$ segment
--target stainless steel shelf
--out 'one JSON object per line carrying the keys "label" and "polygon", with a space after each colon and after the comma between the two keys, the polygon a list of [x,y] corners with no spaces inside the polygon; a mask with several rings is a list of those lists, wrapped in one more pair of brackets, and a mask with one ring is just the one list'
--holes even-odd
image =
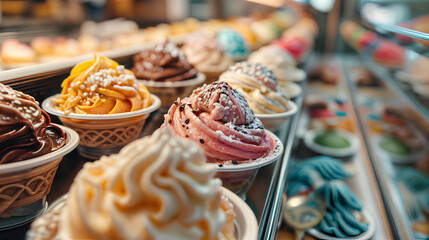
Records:
{"label": "stainless steel shelf", "polygon": [[303,91],[299,97],[295,101],[299,108],[298,112],[289,119],[282,128],[279,134],[279,136],[285,146],[284,152],[282,160],[277,162],[274,171],[267,197],[266,202],[259,225],[258,235],[258,239],[263,240],[276,239],[278,231],[278,227],[281,219],[282,211],[282,200],[287,178],[287,174],[291,152],[295,138],[295,134],[297,127],[304,96],[305,96],[306,82],[304,81],[301,85]]}
{"label": "stainless steel shelf", "polygon": [[[353,109],[356,114],[356,117],[365,147],[372,166],[383,201],[391,228],[394,239],[414,239],[408,227],[404,223],[403,219],[407,217],[404,209],[399,209],[394,206],[399,206],[394,202],[398,200],[398,196],[393,196],[391,195],[387,186],[394,183],[393,179],[386,174],[384,165],[379,161],[377,161],[372,144],[371,145],[368,129],[368,125],[365,124],[363,118],[364,116],[360,114],[358,99],[358,89],[351,79],[347,68],[355,64],[352,63],[346,63],[346,58],[342,65],[349,90],[351,102]],[[374,72],[372,67],[375,63],[369,63],[364,60],[366,67],[372,68],[373,74]],[[381,75],[377,75],[381,78],[387,76]]]}

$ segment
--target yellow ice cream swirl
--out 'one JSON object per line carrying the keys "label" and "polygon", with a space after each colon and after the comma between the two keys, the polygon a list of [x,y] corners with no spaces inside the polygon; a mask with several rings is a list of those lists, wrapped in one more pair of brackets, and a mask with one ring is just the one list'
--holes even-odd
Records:
{"label": "yellow ice cream swirl", "polygon": [[221,202],[220,180],[213,178],[215,171],[214,167],[206,163],[206,159],[202,150],[195,144],[185,139],[175,138],[169,128],[162,128],[151,136],[136,141],[123,148],[119,154],[103,157],[98,161],[86,164],[77,176],[71,188],[68,199],[61,215],[57,236],[61,239],[222,239],[227,235],[220,233],[226,221],[226,215]]}
{"label": "yellow ice cream swirl", "polygon": [[288,111],[288,101],[290,100],[277,90],[277,79],[273,72],[264,66],[258,63],[240,62],[232,66],[220,76],[219,81],[227,82],[230,86],[234,88],[245,97],[251,109],[257,114],[269,114],[282,113]]}
{"label": "yellow ice cream swirl", "polygon": [[150,94],[144,85],[139,85],[133,73],[109,58],[101,56],[94,56],[94,59],[80,63],[73,68],[69,77],[64,80],[61,85],[62,89],[61,95],[53,100],[58,105],[57,108],[65,113],[94,114],[111,114],[136,111],[147,107],[151,105],[152,101]]}

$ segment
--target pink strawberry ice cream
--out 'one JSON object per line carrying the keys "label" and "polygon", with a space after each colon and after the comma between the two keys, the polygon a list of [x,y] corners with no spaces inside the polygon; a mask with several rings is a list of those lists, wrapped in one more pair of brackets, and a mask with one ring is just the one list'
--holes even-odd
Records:
{"label": "pink strawberry ice cream", "polygon": [[268,137],[260,120],[256,118],[253,112],[249,107],[245,99],[241,94],[224,82],[216,82],[212,84],[204,86],[195,90],[190,97],[175,102],[171,107],[165,117],[165,125],[171,125],[177,135],[188,138],[200,144],[205,152],[209,162],[215,162],[225,164],[235,164],[247,162],[269,155],[272,151],[274,147],[274,140]]}

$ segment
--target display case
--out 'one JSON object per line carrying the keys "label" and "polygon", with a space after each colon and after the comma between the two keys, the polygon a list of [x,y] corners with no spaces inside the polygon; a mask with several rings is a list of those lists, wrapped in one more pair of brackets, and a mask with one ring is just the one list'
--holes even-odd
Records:
{"label": "display case", "polygon": [[[287,215],[284,204],[295,195],[326,194],[319,184],[331,186],[330,191],[354,203],[338,205],[325,198],[325,212],[321,219],[323,223],[305,230],[306,239],[426,239],[429,235],[429,151],[429,76],[427,72],[429,48],[428,18],[420,15],[427,14],[429,5],[424,1],[357,1],[358,15],[340,22],[332,22],[343,3],[346,12],[348,3],[337,1],[332,11],[325,16],[308,6],[307,14],[313,13],[321,29],[332,29],[337,24],[345,41],[338,39],[336,53],[325,52],[316,41],[317,51],[311,51],[317,28],[313,24],[304,25],[308,29],[291,31],[299,37],[283,34],[292,46],[288,51],[306,72],[306,81],[295,83],[302,91],[291,99],[298,107],[297,112],[283,123],[275,132],[285,147],[280,159],[260,169],[245,198],[246,202],[252,209],[258,221],[258,239],[295,239],[294,230],[286,223]],[[93,57],[92,53],[85,53],[75,56],[47,61],[38,60],[27,66],[14,67],[0,72],[0,82],[33,96],[40,102],[61,91],[60,85],[76,64]],[[192,18],[181,22],[174,22],[147,28],[147,35],[140,29],[132,34],[126,33],[119,38],[112,37],[109,41],[125,44],[117,48],[98,49],[97,53],[115,60],[129,69],[133,67],[133,55],[152,46],[167,37],[174,42],[181,44],[186,37],[203,24]],[[81,156],[76,149],[65,157],[59,166],[49,195],[41,200],[44,209],[68,192],[76,175],[86,162],[93,161]],[[0,220],[0,239],[24,239],[30,222],[42,212],[24,219],[20,216]],[[269,44],[273,39],[258,44],[256,35],[245,26],[261,20],[262,16],[231,18],[228,25],[246,37],[252,51]],[[77,30],[63,31],[54,28],[48,32],[41,32],[37,29],[17,36],[5,28],[4,38],[14,37],[27,44],[38,34],[49,36],[65,35],[78,38]],[[150,115],[139,137],[150,135],[164,123],[165,108]],[[320,179],[307,172],[297,177],[298,173],[310,164],[318,165],[314,168],[333,167],[332,179]],[[295,24],[297,16],[305,17],[305,7],[301,6],[277,18],[288,29]],[[328,216],[335,215],[348,221],[339,222],[335,232],[329,232]],[[212,21],[206,25],[218,31],[220,22]],[[196,1],[200,8],[204,4],[207,13],[211,5],[204,1]],[[264,37],[268,30],[260,24],[257,28]],[[280,30],[274,28],[271,22],[265,21],[269,28],[278,34]],[[389,22],[379,17],[380,12],[388,17]],[[274,41],[274,45],[284,47],[282,41]],[[54,123],[61,124],[57,117],[51,116]],[[349,45],[357,51],[352,53],[345,45]]]}

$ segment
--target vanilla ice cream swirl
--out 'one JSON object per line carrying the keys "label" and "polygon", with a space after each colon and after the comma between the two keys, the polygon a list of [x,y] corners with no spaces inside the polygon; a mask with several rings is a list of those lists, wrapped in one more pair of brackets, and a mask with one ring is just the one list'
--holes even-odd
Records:
{"label": "vanilla ice cream swirl", "polygon": [[273,72],[264,66],[258,63],[241,62],[232,66],[220,76],[219,81],[227,82],[231,87],[235,89],[243,95],[247,101],[251,109],[258,114],[269,114],[282,113],[288,111],[288,101],[290,100],[277,89],[277,79]]}
{"label": "vanilla ice cream swirl", "polygon": [[223,235],[219,233],[226,221],[226,215],[220,206],[221,202],[220,180],[213,178],[215,171],[214,167],[206,163],[206,159],[202,150],[195,144],[187,140],[174,137],[169,128],[162,128],[151,136],[136,141],[123,148],[119,154],[103,157],[98,161],[87,163],[77,176],[70,191],[68,200],[62,212],[56,238],[61,239],[223,239]]}

